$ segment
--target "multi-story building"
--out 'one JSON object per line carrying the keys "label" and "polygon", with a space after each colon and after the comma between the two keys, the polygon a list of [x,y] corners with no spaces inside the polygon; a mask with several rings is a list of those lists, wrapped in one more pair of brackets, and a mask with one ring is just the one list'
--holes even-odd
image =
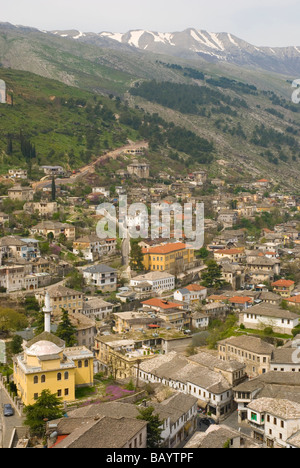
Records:
{"label": "multi-story building", "polygon": [[250,336],[241,336],[239,337],[233,337],[223,340],[218,343],[218,356],[220,360],[227,361],[235,360],[244,363],[246,367],[246,372],[248,376],[252,378],[261,374],[267,373],[270,369],[270,363],[272,358],[272,354],[275,349],[274,346],[258,338]]}
{"label": "multi-story building", "polygon": [[207,295],[207,288],[204,287],[197,284],[191,284],[181,289],[175,291],[173,296],[175,300],[185,302],[189,304],[194,303],[198,303],[198,302],[206,299]]}
{"label": "multi-story building", "polygon": [[45,202],[42,201],[38,202],[26,202],[23,208],[25,212],[26,211],[30,213],[35,213],[37,212],[40,216],[44,217],[48,216],[52,216],[53,214],[58,212],[58,206],[57,202]]}
{"label": "multi-story building", "polygon": [[96,235],[89,235],[78,239],[73,242],[73,253],[77,255],[82,255],[84,259],[92,262],[105,255],[108,255],[115,252],[116,248],[117,240],[112,238],[103,240]]}
{"label": "multi-story building", "polygon": [[189,248],[185,243],[175,242],[147,249],[143,249],[144,263],[145,270],[158,271],[165,271],[175,275],[183,272],[192,267],[195,261],[194,254],[194,250]]}
{"label": "multi-story building", "polygon": [[60,235],[64,235],[68,240],[74,240],[76,235],[76,231],[75,226],[70,224],[62,223],[54,221],[43,221],[35,226],[31,228],[31,234],[39,234],[45,237],[52,235],[54,239],[58,239]]}
{"label": "multi-story building", "polygon": [[22,238],[15,236],[7,236],[0,239],[0,245],[3,256],[8,258],[13,257],[17,259],[28,260],[36,259],[40,257],[39,243],[36,239],[32,239]]}
{"label": "multi-story building", "polygon": [[282,279],[272,283],[272,287],[274,292],[280,294],[281,297],[285,298],[289,298],[295,288],[295,282],[291,280],[288,280]]}
{"label": "multi-story building", "polygon": [[109,318],[113,311],[114,307],[113,303],[109,303],[100,298],[95,297],[91,297],[84,301],[82,314],[83,314],[92,319],[100,321]]}
{"label": "multi-story building", "polygon": [[130,286],[139,286],[140,284],[149,283],[152,287],[152,291],[156,292],[161,291],[172,291],[175,287],[175,276],[167,273],[167,272],[154,271],[144,275],[140,275],[130,280]]}
{"label": "multi-story building", "polygon": [[134,161],[133,163],[128,166],[127,165],[127,169],[128,173],[142,179],[146,179],[149,178],[150,174],[150,166],[149,164],[144,162]]}
{"label": "multi-story building", "polygon": [[15,201],[21,201],[28,202],[33,200],[34,194],[34,190],[30,187],[24,186],[26,187],[24,187],[20,185],[16,185],[9,189],[8,190],[8,194],[9,198]]}
{"label": "multi-story building", "polygon": [[261,329],[271,327],[274,332],[292,335],[292,330],[298,326],[300,322],[300,316],[287,310],[281,309],[280,307],[265,303],[261,303],[246,310],[240,314],[240,321],[246,328],[255,329]]}
{"label": "multi-story building", "polygon": [[[213,368],[215,361],[211,355],[205,364],[203,360],[203,355],[197,362],[197,355],[189,359],[174,352],[169,353],[155,358],[149,361],[141,363],[135,367],[135,371],[141,381],[162,384],[182,393],[188,394],[198,398],[198,405],[211,414],[211,417],[218,421],[227,417],[233,411],[233,399],[232,384],[224,376],[229,370],[227,365],[225,374],[223,374],[221,369],[222,364],[220,361],[218,370]],[[240,381],[242,369],[237,372],[236,366],[229,371],[229,375],[233,372],[238,374]],[[237,363],[240,369],[242,364]]]}
{"label": "multi-story building", "polygon": [[95,265],[84,270],[83,271],[83,275],[87,283],[88,284],[94,286],[99,290],[104,291],[116,291],[117,287],[117,270],[101,263],[100,265]]}
{"label": "multi-story building", "polygon": [[[62,312],[62,309],[67,310],[69,314],[82,313],[84,305],[84,297],[83,293],[66,287],[62,285],[53,285],[48,290],[50,297],[50,301],[54,316],[61,316]],[[45,299],[45,292],[40,292],[36,294],[36,296],[41,305]]]}
{"label": "multi-story building", "polygon": [[225,259],[230,262],[237,262],[237,263],[241,261],[245,255],[244,250],[243,248],[233,248],[231,249],[225,249],[215,250],[214,253],[214,257],[216,261],[223,260]]}
{"label": "multi-story building", "polygon": [[7,293],[24,290],[33,290],[38,289],[39,285],[39,281],[38,276],[32,273],[32,269],[31,265],[27,264],[28,265],[22,265],[4,266],[0,267],[0,287],[6,289]]}
{"label": "multi-story building", "polygon": [[292,394],[295,401],[299,401],[300,395],[300,372],[278,372],[270,371],[255,378],[247,380],[244,382],[239,384],[234,387],[234,398],[235,402],[238,406],[238,420],[239,422],[247,420],[247,410],[249,403],[261,397],[265,397],[290,399]]}
{"label": "multi-story building", "polygon": [[300,429],[300,403],[286,399],[274,398],[260,398],[253,401],[248,405],[247,416],[248,421],[252,430],[252,437],[261,442],[268,448],[289,448],[294,447],[293,439],[298,437],[298,433]]}

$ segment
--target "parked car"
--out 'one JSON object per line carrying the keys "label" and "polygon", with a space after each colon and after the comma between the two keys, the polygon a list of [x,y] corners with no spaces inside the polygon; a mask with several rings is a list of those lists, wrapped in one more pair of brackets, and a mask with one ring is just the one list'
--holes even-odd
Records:
{"label": "parked car", "polygon": [[11,405],[12,404],[4,404],[3,409],[3,413],[5,417],[9,417],[14,415],[14,410]]}
{"label": "parked car", "polygon": [[201,421],[201,423],[209,427],[212,425],[214,425],[217,423],[211,418],[202,418]]}

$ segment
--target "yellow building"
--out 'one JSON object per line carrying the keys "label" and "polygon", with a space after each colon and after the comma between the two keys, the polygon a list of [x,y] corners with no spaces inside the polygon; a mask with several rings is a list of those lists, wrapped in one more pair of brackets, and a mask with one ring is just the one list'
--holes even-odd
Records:
{"label": "yellow building", "polygon": [[45,332],[40,335],[28,343],[23,353],[15,357],[14,362],[14,382],[17,387],[18,396],[26,406],[33,404],[40,397],[43,390],[47,390],[61,398],[66,402],[75,400],[75,391],[76,387],[89,386],[93,384],[93,354],[85,347],[64,348],[64,342],[50,333]]}
{"label": "yellow building", "polygon": [[144,258],[144,265],[146,270],[157,271],[166,271],[170,273],[176,274],[180,273],[184,271],[193,265],[194,260],[194,250],[189,248],[188,248],[187,244],[176,242],[142,250]]}

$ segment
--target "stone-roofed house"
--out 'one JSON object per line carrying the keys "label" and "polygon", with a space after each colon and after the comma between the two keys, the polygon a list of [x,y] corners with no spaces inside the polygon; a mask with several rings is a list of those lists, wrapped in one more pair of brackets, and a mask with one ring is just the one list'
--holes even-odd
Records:
{"label": "stone-roofed house", "polygon": [[[62,308],[68,311],[70,315],[77,313],[81,313],[83,309],[84,296],[82,292],[68,288],[60,284],[52,286],[48,288],[48,290],[50,297],[50,301],[54,316],[60,317],[62,313]],[[36,294],[36,297],[41,305],[45,299],[45,291]]]}
{"label": "stone-roofed house", "polygon": [[293,313],[288,310],[281,309],[280,307],[264,303],[261,303],[250,308],[240,314],[239,322],[243,324],[245,328],[256,329],[260,329],[268,327],[272,328],[274,332],[292,335],[292,330],[299,325],[300,318],[298,314]]}
{"label": "stone-roofed house", "polygon": [[34,191],[32,187],[26,186],[16,185],[8,189],[8,194],[9,198],[15,201],[23,201],[28,202],[33,200],[34,195]]}
{"label": "stone-roofed house", "polygon": [[300,404],[286,399],[267,398],[263,397],[253,401],[248,405],[247,416],[248,421],[252,429],[252,434],[253,438],[262,442],[267,448],[289,448],[289,442],[287,441],[300,431]]}
{"label": "stone-roofed house", "polygon": [[269,398],[284,399],[296,402],[300,405],[300,373],[296,372],[279,372],[271,371],[244,382],[233,388],[235,401],[238,406],[238,418],[239,422],[247,420],[247,407],[249,403],[259,398],[263,398],[264,397]]}
{"label": "stone-roofed house", "polygon": [[83,308],[82,313],[83,314],[90,318],[100,321],[109,318],[114,308],[114,304],[108,302],[103,300],[103,299],[96,297],[91,297],[86,299],[83,304]]}
{"label": "stone-roofed house", "polygon": [[227,361],[236,360],[245,364],[246,368],[246,372],[249,377],[253,377],[268,372],[270,369],[270,364],[275,347],[259,338],[251,336],[240,336],[236,337],[234,336],[218,342],[218,356],[221,361]]}
{"label": "stone-roofed house", "polygon": [[250,283],[256,284],[260,284],[266,281],[270,283],[274,281],[274,277],[280,274],[280,259],[274,258],[270,258],[263,256],[259,256],[255,259],[248,260],[247,265],[248,276],[250,277]]}
{"label": "stone-roofed house", "polygon": [[[180,446],[184,440],[195,432],[197,424],[197,398],[182,394],[174,394],[169,398],[161,402],[153,401],[148,402],[143,408],[150,406],[154,408],[154,414],[159,416],[159,420],[163,421],[162,427],[162,446],[165,448],[174,448]],[[118,421],[127,420],[135,421],[140,414],[139,408],[137,405],[120,401],[115,401],[104,403],[86,406],[70,411],[67,418],[55,421],[54,425],[57,426],[58,432],[66,431],[65,419],[70,421],[69,430],[77,425],[76,421],[98,420],[102,418],[107,418],[114,419]],[[53,430],[53,422],[48,424],[48,435],[50,432],[50,425]],[[146,448],[146,446],[142,447],[138,446],[138,448]]]}
{"label": "stone-roofed house", "polygon": [[60,235],[64,235],[67,240],[74,240],[76,235],[76,230],[75,226],[67,223],[63,223],[56,221],[43,221],[30,229],[30,230],[33,235],[41,235],[45,237],[52,235],[54,239],[58,239]]}
{"label": "stone-roofed house", "polygon": [[187,443],[184,447],[184,450],[197,449],[218,449],[229,448],[233,449],[248,448],[252,448],[255,446],[255,442],[251,441],[243,435],[236,431],[226,426],[218,425],[212,425],[204,432],[196,432]]}
{"label": "stone-roofed house", "polygon": [[179,392],[191,395],[198,398],[198,404],[212,414],[212,417],[218,421],[226,417],[233,410],[232,401],[232,386],[220,371],[217,372],[208,367],[201,365],[174,352],[171,352],[166,355],[162,355],[147,362],[143,362],[140,366],[136,368],[140,379],[145,382],[160,383],[169,387]]}
{"label": "stone-roofed house", "polygon": [[52,448],[72,448],[74,449],[85,448],[100,449],[98,448],[115,449],[145,449],[147,446],[147,422],[132,418],[121,418],[117,419],[106,416],[100,418],[86,419],[78,419],[64,418],[56,422],[52,421],[49,429],[53,432],[53,428],[57,434],[56,440],[49,439],[48,446]]}

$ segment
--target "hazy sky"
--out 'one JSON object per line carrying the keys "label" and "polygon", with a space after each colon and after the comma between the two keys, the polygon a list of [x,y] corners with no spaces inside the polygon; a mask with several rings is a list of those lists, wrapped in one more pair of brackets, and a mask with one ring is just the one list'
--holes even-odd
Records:
{"label": "hazy sky", "polygon": [[300,46],[300,0],[190,0],[11,0],[1,3],[0,21],[21,25],[31,26],[46,30],[63,29],[76,29],[86,32],[100,32],[104,31],[119,32],[125,32],[131,29],[143,29],[164,32],[171,32],[180,31],[190,27],[207,30],[211,32],[229,32],[257,46],[286,46],[291,45]]}

